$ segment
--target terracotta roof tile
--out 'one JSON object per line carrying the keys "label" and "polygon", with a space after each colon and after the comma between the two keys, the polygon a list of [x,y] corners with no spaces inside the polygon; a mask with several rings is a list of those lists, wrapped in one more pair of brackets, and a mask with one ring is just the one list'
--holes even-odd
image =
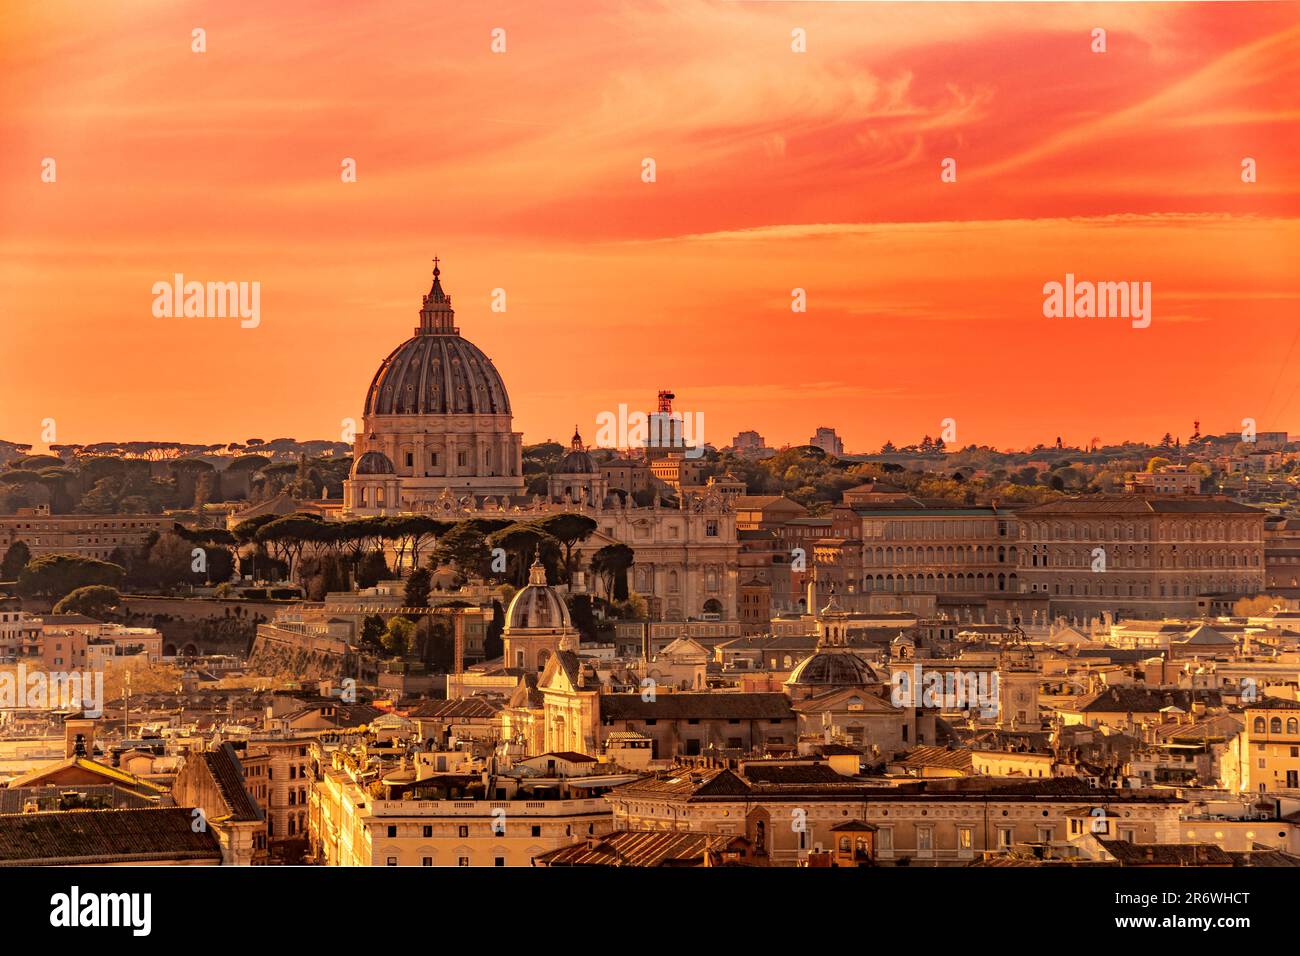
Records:
{"label": "terracotta roof tile", "polygon": [[148,808],[83,811],[60,811],[0,816],[0,864],[11,866],[34,865],[76,865],[92,863],[144,863],[174,860],[221,862],[222,854],[212,830],[193,831],[191,810],[184,808]]}

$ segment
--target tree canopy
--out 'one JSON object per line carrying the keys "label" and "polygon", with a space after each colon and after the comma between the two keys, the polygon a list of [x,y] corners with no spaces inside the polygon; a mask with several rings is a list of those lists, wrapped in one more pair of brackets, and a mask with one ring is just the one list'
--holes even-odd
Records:
{"label": "tree canopy", "polygon": [[91,585],[75,589],[53,605],[54,614],[81,614],[94,618],[101,619],[121,604],[120,594],[115,588],[104,585]]}
{"label": "tree canopy", "polygon": [[78,589],[93,585],[103,585],[113,588],[120,588],[125,574],[123,567],[99,560],[67,554],[48,554],[36,558],[29,562],[18,577],[17,588],[22,596],[48,597],[56,601]]}
{"label": "tree canopy", "polygon": [[592,557],[591,564],[592,572],[602,580],[606,596],[612,601],[628,600],[627,572],[634,562],[634,552],[628,545],[617,543],[600,548]]}
{"label": "tree canopy", "polygon": [[0,580],[9,581],[15,581],[32,557],[29,547],[21,540],[14,540],[6,550],[3,558],[0,562]]}

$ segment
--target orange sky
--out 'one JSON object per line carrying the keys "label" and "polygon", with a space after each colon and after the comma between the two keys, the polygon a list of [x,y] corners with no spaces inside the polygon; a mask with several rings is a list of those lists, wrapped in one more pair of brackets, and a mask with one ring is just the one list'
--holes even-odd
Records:
{"label": "orange sky", "polygon": [[[360,407],[377,362],[411,332],[436,254],[463,333],[497,362],[526,441],[568,437],[575,421],[591,439],[597,414],[622,404],[649,409],[659,388],[673,388],[680,410],[705,413],[705,439],[721,446],[740,429],[757,428],[772,444],[803,443],[817,425],[836,426],[851,451],[916,440],[956,418],[959,444],[1115,441],[1205,430],[1300,428],[1300,3],[1045,4],[646,2],[105,2],[72,1],[0,6],[0,438],[40,445],[41,419],[55,418],[58,441],[334,438]],[[1155,319],[1142,331],[1123,320],[1044,319],[1042,286],[1070,272],[1082,279],[1151,281]],[[180,272],[190,279],[261,282],[261,326],[243,330],[236,319],[154,318],[151,285]],[[942,158],[957,158],[958,182],[939,182]],[[1108,52],[1090,52],[1092,28],[1108,29]],[[1242,157],[1258,161],[1258,183],[1241,182]],[[357,159],[358,182],[340,182],[342,158]],[[808,312],[790,312],[792,288],[807,289]],[[489,311],[492,289],[506,289],[508,312]],[[207,53],[190,52],[193,28],[207,30]],[[807,30],[807,53],[790,51],[793,28]],[[657,182],[640,181],[642,158],[656,160]],[[57,160],[57,182],[41,182],[43,158]],[[506,53],[490,51],[494,27],[506,30]]]}

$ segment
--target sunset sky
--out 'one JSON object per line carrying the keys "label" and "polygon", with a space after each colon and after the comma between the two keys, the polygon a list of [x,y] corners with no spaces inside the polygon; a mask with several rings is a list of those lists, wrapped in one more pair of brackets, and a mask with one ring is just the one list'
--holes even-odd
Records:
{"label": "sunset sky", "polygon": [[[59,442],[339,438],[341,419],[360,416],[365,390],[380,359],[411,333],[436,254],[463,334],[495,360],[527,442],[594,433],[596,416],[621,404],[650,409],[659,388],[674,389],[680,410],[705,413],[705,439],[719,446],[752,427],[774,445],[805,442],[818,424],[837,428],[851,452],[914,441],[956,418],[958,444],[1116,441],[1234,429],[1248,416],[1263,430],[1300,429],[1300,3],[1105,4],[666,2],[143,2],[77,0],[0,6],[0,438],[40,446],[41,419],[54,418]],[[1134,330],[1125,319],[1044,319],[1042,286],[1070,274],[1098,281],[1150,281],[1155,304],[1151,328]],[[261,326],[243,330],[237,319],[154,318],[151,287],[178,272],[193,280],[261,282]],[[944,157],[957,159],[957,183],[939,181]],[[808,312],[791,313],[793,288],[807,289]],[[1257,160],[1258,182],[1242,183],[1242,158]],[[1107,53],[1091,53],[1093,28],[1107,30]],[[356,158],[357,183],[340,181],[343,158]],[[490,311],[492,289],[506,289],[508,312]],[[191,52],[192,29],[206,30],[207,53]],[[793,29],[806,30],[807,53],[791,52]],[[492,53],[492,29],[505,29],[506,53]],[[41,182],[44,158],[56,160],[57,182]],[[657,182],[642,182],[642,159],[655,159]]]}

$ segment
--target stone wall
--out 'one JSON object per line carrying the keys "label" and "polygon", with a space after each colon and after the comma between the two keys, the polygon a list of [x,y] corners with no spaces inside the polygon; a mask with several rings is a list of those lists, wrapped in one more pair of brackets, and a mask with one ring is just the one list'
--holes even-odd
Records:
{"label": "stone wall", "polygon": [[308,635],[267,624],[258,626],[249,660],[249,670],[257,674],[301,680],[337,679],[352,677],[363,682],[374,681],[376,665],[367,657],[354,654],[347,643],[339,639],[323,635]]}

